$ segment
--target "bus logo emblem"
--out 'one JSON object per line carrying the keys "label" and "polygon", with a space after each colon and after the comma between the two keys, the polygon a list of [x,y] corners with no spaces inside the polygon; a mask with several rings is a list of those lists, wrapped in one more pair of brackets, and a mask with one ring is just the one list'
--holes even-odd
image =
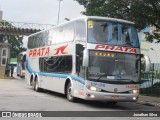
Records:
{"label": "bus logo emblem", "polygon": [[116,88],[115,87],[114,92],[117,93],[118,89]]}
{"label": "bus logo emblem", "polygon": [[59,53],[63,54],[67,54],[69,53],[65,52],[64,51],[68,45],[67,43],[67,45],[59,47],[55,49],[56,53],[53,55],[58,55]]}

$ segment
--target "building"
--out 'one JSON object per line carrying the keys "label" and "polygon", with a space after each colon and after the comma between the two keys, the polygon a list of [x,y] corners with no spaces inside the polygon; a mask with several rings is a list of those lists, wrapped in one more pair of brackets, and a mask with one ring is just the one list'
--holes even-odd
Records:
{"label": "building", "polygon": [[8,43],[0,43],[0,77],[4,77],[5,73],[5,69],[7,64],[9,64],[10,60],[9,62],[10,58],[10,51],[11,45]]}
{"label": "building", "polygon": [[141,53],[145,55],[149,56],[149,57],[151,61],[151,63],[160,63],[160,51],[159,53],[160,49],[160,43],[154,43],[156,42],[151,43],[146,41],[145,34],[144,32],[153,32],[151,31],[155,28],[153,27],[148,27],[146,28],[140,32],[138,34],[140,42],[141,48]]}

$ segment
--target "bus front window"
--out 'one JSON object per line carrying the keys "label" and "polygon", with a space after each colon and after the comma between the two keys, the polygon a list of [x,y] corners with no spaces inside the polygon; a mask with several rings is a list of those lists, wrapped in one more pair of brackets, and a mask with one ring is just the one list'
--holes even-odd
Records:
{"label": "bus front window", "polygon": [[88,21],[88,42],[93,43],[106,43],[108,40],[108,27],[106,26],[108,26],[106,22],[100,22]]}
{"label": "bus front window", "polygon": [[88,21],[88,41],[89,43],[100,44],[108,44],[113,45],[126,46],[135,47],[139,47],[139,44],[136,30],[133,25],[131,25],[113,22],[97,21]]}
{"label": "bus front window", "polygon": [[94,51],[90,51],[89,53],[90,55],[88,71],[87,76],[89,77],[86,79],[91,80],[93,80],[98,81],[98,80],[111,82],[115,81],[124,82],[139,82],[140,72],[140,57],[139,55],[129,54],[118,53],[108,52]]}

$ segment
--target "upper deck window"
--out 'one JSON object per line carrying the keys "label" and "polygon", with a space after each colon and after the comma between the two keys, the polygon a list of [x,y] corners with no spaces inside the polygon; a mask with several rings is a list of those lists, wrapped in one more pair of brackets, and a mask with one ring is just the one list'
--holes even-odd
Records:
{"label": "upper deck window", "polygon": [[137,33],[133,25],[118,23],[114,22],[98,21],[90,21],[92,20],[88,21],[88,43],[103,44],[117,45],[122,46],[139,47],[138,36],[137,38]]}
{"label": "upper deck window", "polygon": [[74,23],[69,23],[71,24],[68,24],[54,28],[44,31],[40,32],[29,37],[28,42],[28,48],[31,49],[45,46],[53,44],[63,43],[73,41],[74,39],[75,29],[74,31],[75,27]]}
{"label": "upper deck window", "polygon": [[76,24],[76,34],[75,39],[78,40],[86,40],[86,29],[85,22],[83,21],[77,21]]}

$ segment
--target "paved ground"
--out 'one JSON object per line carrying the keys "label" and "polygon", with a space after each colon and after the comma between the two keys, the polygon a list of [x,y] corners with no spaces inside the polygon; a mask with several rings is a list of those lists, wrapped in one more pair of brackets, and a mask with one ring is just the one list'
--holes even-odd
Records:
{"label": "paved ground", "polygon": [[160,107],[160,97],[153,97],[140,95],[138,100],[137,103],[147,105],[156,106]]}
{"label": "paved ground", "polygon": [[[126,115],[128,114],[127,111],[144,111],[148,110],[155,111],[160,111],[160,107],[156,105],[157,106],[150,105],[151,103],[154,104],[154,103],[159,104],[159,97],[158,99],[153,97],[144,96],[140,96],[140,97],[137,103],[128,103],[130,102],[122,103],[124,102],[116,104],[118,105],[113,106],[109,106],[101,102],[94,102],[80,101],[77,103],[72,103],[67,100],[64,95],[55,93],[53,92],[46,92],[38,93],[32,90],[31,86],[26,85],[26,81],[24,79],[18,78],[14,78],[16,79],[0,79],[0,111],[126,111]],[[87,120],[92,119],[93,120],[97,118],[83,118]],[[117,117],[116,119],[121,120],[121,119],[125,120],[125,119]],[[115,118],[114,118],[110,118],[108,119],[115,120]],[[127,118],[131,120],[133,118]],[[64,120],[69,119],[68,117]],[[151,117],[150,120],[152,120]]]}

